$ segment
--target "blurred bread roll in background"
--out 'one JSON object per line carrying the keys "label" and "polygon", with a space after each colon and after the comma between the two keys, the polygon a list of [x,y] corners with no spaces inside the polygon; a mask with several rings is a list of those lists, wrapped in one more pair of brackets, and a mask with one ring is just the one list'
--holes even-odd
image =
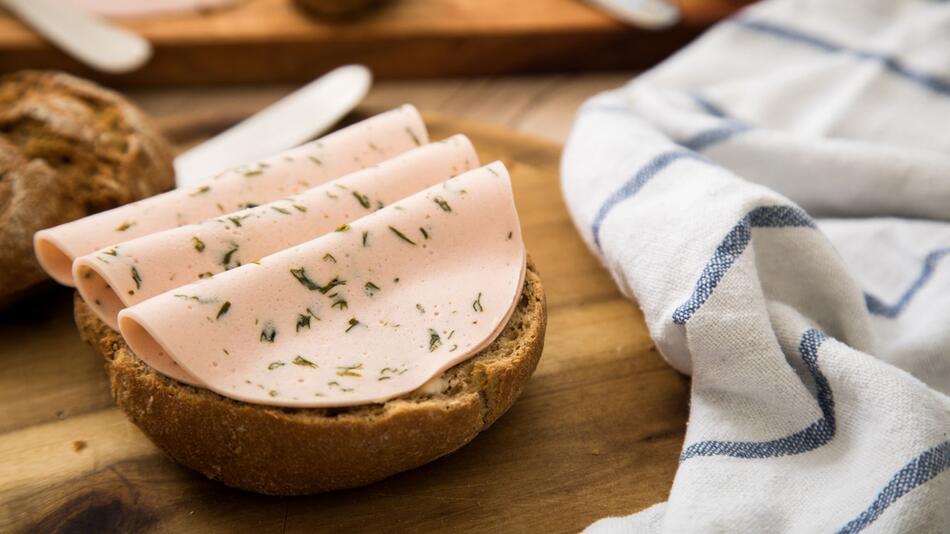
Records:
{"label": "blurred bread roll in background", "polygon": [[32,241],[34,232],[165,191],[174,186],[172,149],[141,112],[120,95],[90,82],[58,72],[22,71],[0,77],[0,306],[8,304],[27,289],[47,278],[34,256]]}
{"label": "blurred bread roll in background", "polygon": [[366,16],[393,0],[295,0],[296,6],[309,15],[319,19],[338,20],[354,19]]}

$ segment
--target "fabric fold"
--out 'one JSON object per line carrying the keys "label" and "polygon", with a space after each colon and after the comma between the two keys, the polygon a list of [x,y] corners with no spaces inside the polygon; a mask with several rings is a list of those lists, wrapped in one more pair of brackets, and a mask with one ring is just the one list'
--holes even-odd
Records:
{"label": "fabric fold", "polygon": [[950,7],[930,1],[868,2],[775,0],[755,5],[719,25],[671,59],[622,88],[594,97],[580,109],[561,162],[565,200],[580,232],[628,297],[638,301],[658,350],[677,369],[692,376],[689,424],[669,502],[630,516],[595,522],[590,532],[838,531],[937,531],[950,522],[945,496],[950,495],[950,366],[947,362],[950,316],[950,223],[950,138],[944,126],[950,114],[950,71],[934,58],[950,55],[950,43],[942,30],[950,19]]}

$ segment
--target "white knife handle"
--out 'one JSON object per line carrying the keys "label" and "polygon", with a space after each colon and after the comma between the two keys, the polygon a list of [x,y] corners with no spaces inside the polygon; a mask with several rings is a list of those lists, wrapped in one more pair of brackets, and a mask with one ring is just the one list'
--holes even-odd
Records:
{"label": "white knife handle", "polygon": [[20,18],[28,25],[69,54],[92,67],[104,72],[117,73],[132,71],[143,65],[151,57],[152,49],[150,43],[140,36],[110,23],[96,16],[63,2],[54,0],[0,0],[1,4]]}
{"label": "white knife handle", "polygon": [[209,140],[177,157],[175,161],[176,181],[179,187],[190,186],[203,181],[224,170],[255,161],[298,145],[315,137],[337,122],[358,104],[365,96],[371,84],[371,72],[363,65],[348,65],[336,69],[296,91],[283,99]]}
{"label": "white knife handle", "polygon": [[587,0],[592,4],[599,7],[609,14],[633,26],[650,30],[655,30],[669,27],[677,23],[680,18],[680,10],[668,0]]}

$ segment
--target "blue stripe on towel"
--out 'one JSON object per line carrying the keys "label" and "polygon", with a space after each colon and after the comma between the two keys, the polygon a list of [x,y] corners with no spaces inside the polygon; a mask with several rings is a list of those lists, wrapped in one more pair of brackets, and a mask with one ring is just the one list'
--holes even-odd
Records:
{"label": "blue stripe on towel", "polygon": [[892,504],[910,491],[934,478],[950,466],[950,441],[946,441],[926,451],[901,468],[889,481],[877,496],[873,503],[862,513],[839,530],[837,534],[853,534],[859,532],[873,522]]}
{"label": "blue stripe on towel", "polygon": [[900,315],[915,295],[932,276],[934,274],[938,261],[944,257],[950,254],[950,247],[935,250],[929,253],[924,260],[921,272],[911,285],[901,296],[896,303],[889,305],[885,303],[873,295],[865,293],[866,306],[870,313],[890,318],[894,318]]}
{"label": "blue stripe on towel", "polygon": [[692,315],[705,303],[725,274],[735,261],[744,251],[751,239],[751,229],[757,227],[783,228],[788,227],[804,227],[815,228],[815,222],[800,208],[789,206],[764,206],[753,209],[735,225],[717,247],[712,257],[707,263],[689,299],[674,311],[673,319],[676,324],[685,324]]}
{"label": "blue stripe on towel", "polygon": [[706,161],[702,156],[692,151],[684,150],[675,150],[662,153],[650,160],[616,191],[608,197],[595,216],[591,225],[591,230],[595,245],[600,250],[601,246],[599,233],[604,220],[611,210],[619,203],[633,196],[652,178],[674,162],[681,159],[688,159]]}
{"label": "blue stripe on towel", "polygon": [[694,92],[689,94],[693,100],[703,111],[712,116],[724,119],[732,119],[732,117],[716,104],[702,95]]}
{"label": "blue stripe on towel", "polygon": [[[685,139],[672,140],[677,144],[693,151],[700,152],[716,144],[726,141],[734,136],[754,129],[752,126],[729,116],[726,112],[711,101],[698,94],[689,94],[704,113],[722,120],[722,125],[699,132]],[[608,113],[636,114],[628,107],[613,105],[598,104],[596,105],[585,105],[581,108],[581,112],[596,111]]]}
{"label": "blue stripe on towel", "polygon": [[718,127],[703,131],[689,138],[676,142],[679,144],[691,150],[699,152],[705,150],[711,146],[725,141],[738,134],[751,130],[750,126],[734,121],[727,121],[726,126]]}
{"label": "blue stripe on towel", "polygon": [[809,329],[801,337],[799,351],[804,364],[814,380],[816,389],[816,400],[822,416],[804,429],[782,438],[762,442],[718,441],[713,440],[697,442],[686,447],[680,455],[680,463],[695,457],[716,456],[728,456],[737,458],[754,459],[799,454],[813,450],[829,442],[836,434],[836,424],[833,394],[827,379],[820,370],[817,361],[819,348],[827,338],[825,334],[815,329]]}
{"label": "blue stripe on towel", "polygon": [[858,59],[877,62],[890,72],[910,82],[942,95],[950,95],[950,80],[910,68],[894,57],[879,52],[850,48],[819,36],[763,20],[756,20],[746,17],[736,17],[729,20],[741,27],[793,42],[808,46],[827,53],[846,53]]}
{"label": "blue stripe on towel", "polygon": [[725,141],[738,134],[753,130],[752,126],[733,117],[717,104],[698,93],[690,93],[690,97],[702,111],[711,116],[722,119],[722,125],[702,131],[686,139],[677,141],[680,145],[695,151],[700,152],[714,145]]}

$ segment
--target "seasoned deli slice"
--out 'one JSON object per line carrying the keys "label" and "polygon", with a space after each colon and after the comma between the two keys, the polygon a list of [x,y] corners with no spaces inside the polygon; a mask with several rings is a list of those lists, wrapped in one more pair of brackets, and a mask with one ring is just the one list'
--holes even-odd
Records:
{"label": "seasoned deli slice", "polygon": [[228,397],[253,403],[295,407],[344,406],[384,401],[416,389],[451,366],[470,357],[491,342],[505,326],[518,299],[524,279],[525,251],[507,169],[498,161],[415,194],[368,215],[323,236],[199,282],[170,291],[126,309],[119,314],[120,330],[136,354],[155,368],[162,359],[175,360],[194,382]]}
{"label": "seasoned deli slice", "polygon": [[411,106],[405,106],[353,125],[314,141],[251,165],[224,172],[199,186],[186,189],[178,189],[38,232],[34,235],[34,248],[41,266],[54,279],[66,285],[73,285],[72,262],[76,258],[106,247],[162,230],[200,221],[295,194],[340,176],[378,163],[428,142],[427,132],[417,111]]}
{"label": "seasoned deli slice", "polygon": [[[373,167],[363,169],[288,198],[227,214],[202,222],[158,232],[103,249],[77,259],[73,265],[74,279],[83,298],[105,323],[117,329],[117,314],[124,308],[164,292],[217,274],[319,236],[421,190],[449,179],[478,165],[477,154],[466,136],[458,135],[441,142],[424,145]],[[331,254],[322,259],[332,265],[338,260]]]}

